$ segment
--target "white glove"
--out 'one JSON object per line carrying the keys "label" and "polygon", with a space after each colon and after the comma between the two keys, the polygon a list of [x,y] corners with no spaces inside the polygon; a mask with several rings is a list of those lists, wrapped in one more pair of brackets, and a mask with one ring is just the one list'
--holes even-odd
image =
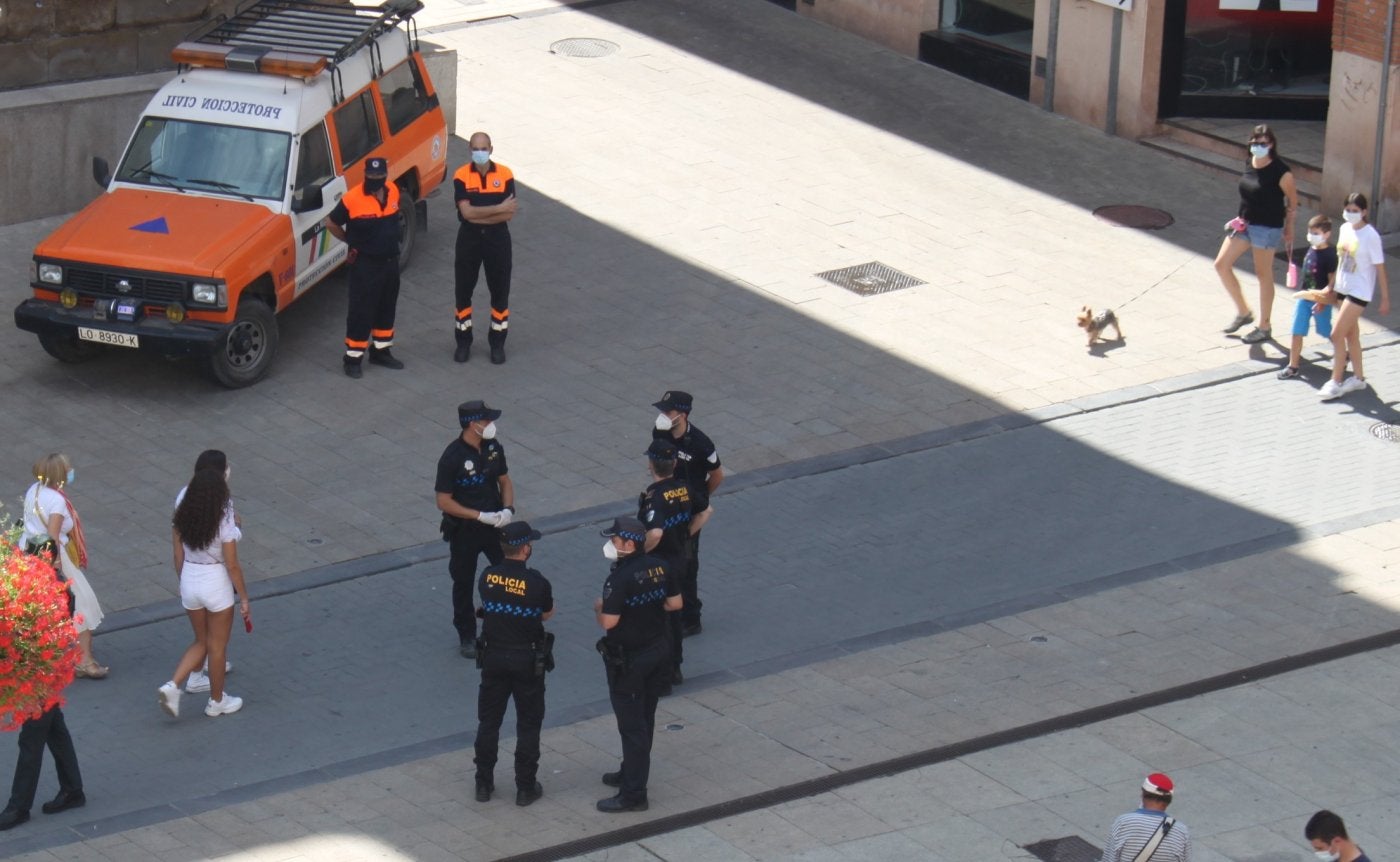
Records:
{"label": "white glove", "polygon": [[480,522],[495,527],[500,527],[505,523],[504,518],[507,514],[503,512],[480,512],[477,519]]}
{"label": "white glove", "polygon": [[496,526],[503,527],[509,524],[513,519],[513,512],[510,508],[505,508],[496,513],[500,520]]}

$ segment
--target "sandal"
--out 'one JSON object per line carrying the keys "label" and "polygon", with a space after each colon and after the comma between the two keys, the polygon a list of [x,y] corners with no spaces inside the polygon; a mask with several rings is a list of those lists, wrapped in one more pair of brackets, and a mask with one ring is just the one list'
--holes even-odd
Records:
{"label": "sandal", "polygon": [[1282,380],[1292,379],[1298,377],[1300,374],[1300,369],[1292,366],[1287,366],[1277,373],[1277,379]]}
{"label": "sandal", "polygon": [[1226,334],[1233,334],[1239,329],[1248,324],[1253,322],[1254,317],[1251,311],[1238,315],[1233,319],[1229,326],[1222,331]]}
{"label": "sandal", "polygon": [[1248,344],[1257,344],[1271,339],[1271,330],[1256,328],[1242,338],[1242,342]]}
{"label": "sandal", "polygon": [[90,664],[79,664],[75,670],[75,676],[80,678],[97,679],[102,679],[108,676],[110,668],[97,664],[95,661]]}

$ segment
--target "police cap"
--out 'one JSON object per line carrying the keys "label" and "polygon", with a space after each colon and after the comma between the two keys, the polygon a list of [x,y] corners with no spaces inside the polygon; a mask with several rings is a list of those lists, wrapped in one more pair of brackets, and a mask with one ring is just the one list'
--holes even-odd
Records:
{"label": "police cap", "polygon": [[645,540],[646,530],[640,521],[633,517],[624,516],[615,519],[611,526],[601,531],[601,535],[605,537],[617,536],[629,541],[640,542]]}
{"label": "police cap", "polygon": [[532,542],[541,538],[541,533],[531,527],[527,521],[512,521],[501,528],[501,536],[503,543],[513,546],[517,546]]}
{"label": "police cap", "polygon": [[692,408],[692,397],[689,393],[677,390],[672,390],[664,393],[661,399],[652,405],[663,412],[674,410],[688,414]]}
{"label": "police cap", "polygon": [[378,175],[380,176],[387,175],[388,168],[386,159],[381,157],[374,157],[366,160],[365,167],[365,173],[368,175]]}
{"label": "police cap", "polygon": [[673,461],[677,459],[677,450],[676,446],[665,440],[658,439],[652,441],[645,454],[652,460]]}
{"label": "police cap", "polygon": [[471,422],[483,419],[493,421],[502,415],[502,411],[490,408],[480,399],[461,403],[458,408],[459,421],[464,428]]}

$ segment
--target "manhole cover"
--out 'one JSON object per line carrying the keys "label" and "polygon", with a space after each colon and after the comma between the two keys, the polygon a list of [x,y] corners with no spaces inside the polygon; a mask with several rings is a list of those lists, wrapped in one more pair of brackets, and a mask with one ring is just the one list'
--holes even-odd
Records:
{"label": "manhole cover", "polygon": [[1099,862],[1103,852],[1077,835],[1063,838],[1045,840],[1028,845],[1023,848],[1044,862]]}
{"label": "manhole cover", "polygon": [[617,52],[621,47],[617,44],[606,40],[594,38],[568,38],[553,42],[550,47],[550,52],[563,56],[582,58],[596,58],[606,56]]}
{"label": "manhole cover", "polygon": [[927,283],[922,280],[898,271],[877,261],[854,266],[818,273],[817,276],[827,281],[864,297],[891,292]]}
{"label": "manhole cover", "polygon": [[1400,426],[1384,423],[1377,423],[1370,428],[1372,435],[1381,440],[1389,442],[1400,442]]}
{"label": "manhole cover", "polygon": [[1150,230],[1162,229],[1175,223],[1173,216],[1164,210],[1138,205],[1110,205],[1097,208],[1093,212],[1093,216],[1116,226]]}

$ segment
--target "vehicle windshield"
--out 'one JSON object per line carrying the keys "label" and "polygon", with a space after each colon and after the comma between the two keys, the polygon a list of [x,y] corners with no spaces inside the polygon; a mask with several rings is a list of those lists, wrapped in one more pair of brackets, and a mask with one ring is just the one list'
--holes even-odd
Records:
{"label": "vehicle windshield", "polygon": [[144,117],[116,175],[116,181],[161,187],[220,193],[244,197],[281,200],[285,195],[290,136],[278,131],[151,117]]}

